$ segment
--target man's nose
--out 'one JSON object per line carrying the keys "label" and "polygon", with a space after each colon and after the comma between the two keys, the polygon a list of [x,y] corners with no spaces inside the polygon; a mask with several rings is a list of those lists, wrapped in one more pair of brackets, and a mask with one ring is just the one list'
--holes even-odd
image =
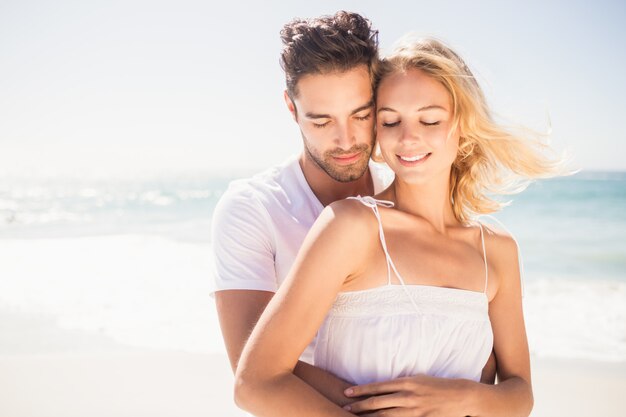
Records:
{"label": "man's nose", "polygon": [[350,123],[346,122],[346,123],[337,124],[336,137],[335,141],[338,147],[346,150],[350,148],[355,145],[356,141],[355,133],[353,128]]}

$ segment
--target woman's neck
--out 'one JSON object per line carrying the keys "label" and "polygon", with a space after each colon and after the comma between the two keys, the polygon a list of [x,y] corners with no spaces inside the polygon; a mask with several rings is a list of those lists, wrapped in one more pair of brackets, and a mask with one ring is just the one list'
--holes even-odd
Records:
{"label": "woman's neck", "polygon": [[449,182],[449,175],[444,175],[432,178],[422,183],[407,183],[398,178],[396,178],[391,188],[393,200],[397,209],[423,218],[441,233],[445,233],[447,227],[460,225],[459,221],[455,217],[450,199]]}

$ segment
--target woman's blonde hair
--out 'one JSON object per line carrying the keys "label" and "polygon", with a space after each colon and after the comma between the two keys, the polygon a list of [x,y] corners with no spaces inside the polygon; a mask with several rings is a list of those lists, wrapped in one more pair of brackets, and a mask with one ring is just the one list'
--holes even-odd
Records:
{"label": "woman's blonde hair", "polygon": [[386,76],[412,69],[418,69],[442,83],[451,96],[453,111],[453,121],[450,134],[459,128],[460,134],[458,154],[451,168],[450,183],[450,197],[454,213],[458,220],[465,223],[478,215],[496,212],[506,204],[493,199],[492,195],[512,194],[523,190],[533,179],[550,177],[564,173],[562,158],[548,158],[544,152],[551,149],[543,142],[544,136],[524,128],[519,135],[495,122],[481,89],[472,73],[460,56],[440,41],[430,38],[417,40],[406,38],[397,45],[391,54],[382,60],[377,75],[377,87]]}

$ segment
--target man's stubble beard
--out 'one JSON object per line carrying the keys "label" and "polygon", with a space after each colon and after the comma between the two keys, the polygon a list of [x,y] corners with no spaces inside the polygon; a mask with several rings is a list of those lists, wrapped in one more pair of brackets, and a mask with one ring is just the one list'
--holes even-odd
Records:
{"label": "man's stubble beard", "polygon": [[[338,149],[327,151],[321,156],[314,148],[309,146],[307,139],[302,132],[302,135],[305,151],[308,158],[331,178],[339,182],[345,183],[357,180],[363,176],[368,168],[368,164],[374,144],[374,139],[373,137],[370,144],[364,144],[356,145],[345,151]],[[345,166],[341,166],[334,163],[332,158],[337,156],[354,154],[358,152],[361,152],[361,159],[351,165]]]}

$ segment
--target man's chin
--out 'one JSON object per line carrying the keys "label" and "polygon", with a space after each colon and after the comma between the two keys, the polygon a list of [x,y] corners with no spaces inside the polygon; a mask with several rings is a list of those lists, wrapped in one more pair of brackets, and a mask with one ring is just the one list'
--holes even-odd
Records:
{"label": "man's chin", "polygon": [[332,178],[338,182],[344,183],[348,183],[356,181],[360,179],[363,175],[362,174],[360,175],[349,176],[343,177],[334,177]]}
{"label": "man's chin", "polygon": [[365,161],[359,161],[359,163],[347,167],[345,166],[331,166],[326,169],[325,170],[328,175],[335,180],[339,182],[346,183],[355,181],[361,178],[366,172],[368,167],[367,160]]}

